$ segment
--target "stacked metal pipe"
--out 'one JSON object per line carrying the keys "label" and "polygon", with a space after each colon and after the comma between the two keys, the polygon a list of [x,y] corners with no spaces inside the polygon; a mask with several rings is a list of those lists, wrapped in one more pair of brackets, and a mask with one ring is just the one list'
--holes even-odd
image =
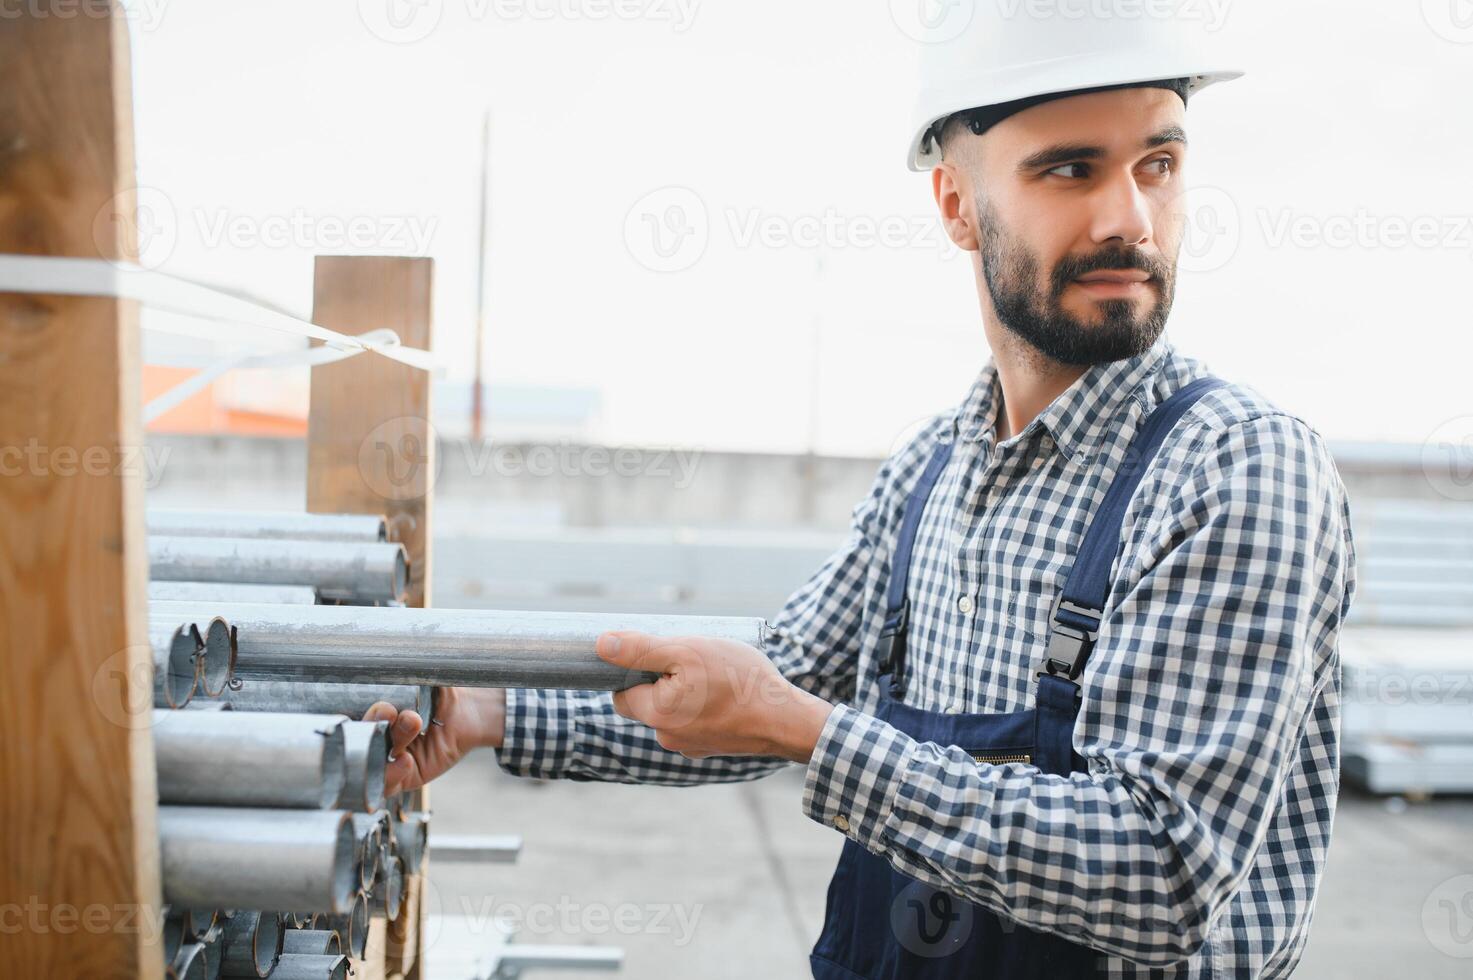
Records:
{"label": "stacked metal pipe", "polygon": [[[384,799],[389,726],[360,720],[371,704],[383,700],[433,723],[435,685],[621,690],[654,677],[608,665],[593,651],[597,636],[610,629],[634,629],[665,636],[718,636],[762,647],[767,625],[757,619],[410,609],[397,604],[410,572],[402,546],[387,541],[383,519],[343,515],[269,515],[149,510],[153,576],[150,629],[155,655],[155,735],[164,898],[170,909],[164,943],[173,976],[340,978],[349,957],[361,957],[371,916],[399,916],[407,880],[419,871],[429,845],[429,818],[415,793]],[[476,838],[457,842],[463,860],[509,861],[520,847],[516,838]]]}
{"label": "stacked metal pipe", "polygon": [[[433,696],[429,686],[370,684],[248,675],[237,672],[238,632],[226,618],[192,611],[173,625],[158,617],[149,625],[155,664],[155,736],[161,865],[166,907],[164,946],[170,977],[341,978],[364,949],[371,915],[398,915],[405,867],[417,863],[424,850],[427,816],[383,795],[389,726],[360,720],[371,704],[383,700],[431,719]],[[242,600],[283,608],[330,600],[365,603],[395,601],[404,590],[408,570],[401,545],[385,543],[384,520],[353,515],[269,515],[149,510],[154,597],[186,602],[195,610]],[[400,856],[400,838],[414,853]]]}

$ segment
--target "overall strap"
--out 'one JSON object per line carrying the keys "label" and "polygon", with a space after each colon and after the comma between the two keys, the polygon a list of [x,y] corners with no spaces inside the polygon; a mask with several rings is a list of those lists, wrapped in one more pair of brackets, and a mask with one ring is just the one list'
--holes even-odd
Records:
{"label": "overall strap", "polygon": [[909,607],[907,584],[917,531],[927,502],[936,483],[951,457],[954,445],[950,440],[939,443],[915,486],[907,498],[892,562],[886,597],[886,611],[877,657],[880,676],[889,675],[892,693],[898,697],[903,693]]}
{"label": "overall strap", "polygon": [[1110,572],[1119,548],[1124,517],[1136,489],[1163,442],[1177,422],[1202,396],[1226,383],[1209,375],[1192,381],[1161,403],[1145,420],[1127,450],[1124,459],[1086,533],[1053,612],[1053,625],[1045,662],[1040,673],[1075,680],[1083,670],[1098,633],[1110,587]]}

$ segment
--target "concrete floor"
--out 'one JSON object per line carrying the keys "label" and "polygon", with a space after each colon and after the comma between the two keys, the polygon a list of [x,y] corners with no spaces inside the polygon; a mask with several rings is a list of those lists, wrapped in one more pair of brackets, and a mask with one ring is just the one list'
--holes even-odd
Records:
{"label": "concrete floor", "polygon": [[[520,833],[525,839],[523,858],[513,867],[433,865],[433,910],[489,924],[491,916],[522,920],[520,943],[620,945],[628,953],[623,975],[637,980],[807,977],[806,954],[821,924],[825,887],[842,840],[836,833],[811,823],[799,812],[800,770],[794,769],[756,783],[681,789],[517,780],[500,773],[491,754],[475,755],[434,787],[434,828],[449,833]],[[1396,977],[1411,980],[1466,980],[1473,975],[1473,876],[1473,838],[1473,798],[1405,805],[1349,793],[1341,802],[1332,855],[1308,952],[1296,976],[1305,980]],[[571,972],[538,972],[546,980],[589,976]]]}

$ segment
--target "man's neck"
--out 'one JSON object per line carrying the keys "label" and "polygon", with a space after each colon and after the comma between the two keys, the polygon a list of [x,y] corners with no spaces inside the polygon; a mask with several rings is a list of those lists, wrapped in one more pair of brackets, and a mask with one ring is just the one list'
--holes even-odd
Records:
{"label": "man's neck", "polygon": [[1018,338],[999,329],[990,339],[1002,395],[1002,402],[997,413],[996,432],[998,443],[1009,438],[1023,429],[1086,372],[1087,368],[1074,365],[1066,365],[1050,360]]}

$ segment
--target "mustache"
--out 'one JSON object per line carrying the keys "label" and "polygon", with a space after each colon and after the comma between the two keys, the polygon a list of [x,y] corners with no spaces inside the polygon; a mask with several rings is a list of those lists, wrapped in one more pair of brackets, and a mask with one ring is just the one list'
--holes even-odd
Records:
{"label": "mustache", "polygon": [[1107,270],[1136,270],[1146,272],[1154,281],[1167,282],[1172,272],[1170,264],[1163,258],[1135,248],[1112,248],[1082,256],[1067,256],[1056,265],[1051,276],[1054,296],[1060,295],[1074,279],[1092,272]]}

